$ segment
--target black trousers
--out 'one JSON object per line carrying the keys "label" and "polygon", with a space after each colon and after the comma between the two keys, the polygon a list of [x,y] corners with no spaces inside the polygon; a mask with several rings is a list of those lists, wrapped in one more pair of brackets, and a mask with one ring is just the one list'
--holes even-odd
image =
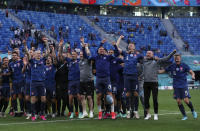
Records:
{"label": "black trousers", "polygon": [[154,113],[157,114],[158,112],[158,83],[156,82],[144,82],[144,87],[143,85],[144,91],[144,98],[145,110],[148,110],[150,108],[149,99],[150,101],[151,91],[152,93],[153,99]]}
{"label": "black trousers", "polygon": [[64,113],[66,107],[66,105],[69,111],[69,100],[68,91],[68,87],[67,89],[68,83],[66,82],[57,82],[56,85],[57,83],[56,87],[57,85],[56,91],[57,105],[57,112],[60,113]]}

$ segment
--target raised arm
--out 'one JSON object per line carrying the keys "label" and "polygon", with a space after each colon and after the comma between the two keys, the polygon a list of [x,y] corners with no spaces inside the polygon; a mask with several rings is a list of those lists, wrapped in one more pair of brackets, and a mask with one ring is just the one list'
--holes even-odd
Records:
{"label": "raised arm", "polygon": [[63,52],[63,45],[64,41],[62,40],[60,40],[59,44],[58,53],[58,57],[59,61],[63,61],[64,59],[62,54]]}
{"label": "raised arm", "polygon": [[161,74],[165,73],[165,70],[163,68],[162,70],[158,70],[158,73]]}
{"label": "raised arm", "polygon": [[27,43],[26,45],[26,40],[23,40],[24,49],[26,54],[27,54],[29,61],[31,58],[31,56],[28,50]]}
{"label": "raised arm", "polygon": [[23,64],[22,73],[25,73],[28,62],[26,57],[24,57],[23,60]]}
{"label": "raised arm", "polygon": [[[167,56],[163,58],[158,59],[158,63],[161,63],[166,62],[171,58],[172,58],[175,53],[176,53],[176,49],[174,50],[172,51],[174,52],[172,52]],[[157,58],[156,57],[156,59],[157,59]]]}
{"label": "raised arm", "polygon": [[118,39],[116,45],[118,47],[121,41],[124,37],[122,34]]}
{"label": "raised arm", "polygon": [[195,79],[195,74],[190,68],[189,73],[194,81]]}
{"label": "raised arm", "polygon": [[56,65],[57,65],[57,62],[55,49],[53,46],[51,56],[53,60],[53,64]]}
{"label": "raised arm", "polygon": [[47,38],[43,37],[45,38],[42,38],[43,41],[46,47],[45,55],[46,57],[50,54],[50,50],[49,45]]}

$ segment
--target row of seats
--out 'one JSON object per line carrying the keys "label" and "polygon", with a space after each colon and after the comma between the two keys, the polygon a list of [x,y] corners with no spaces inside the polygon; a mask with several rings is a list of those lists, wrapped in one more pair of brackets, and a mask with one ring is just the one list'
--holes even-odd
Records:
{"label": "row of seats", "polygon": [[182,38],[185,42],[188,42],[190,50],[192,51],[194,55],[199,55],[200,53],[199,47],[200,41],[200,34],[199,36],[200,28],[200,18],[170,18],[170,19],[175,26],[178,32]]}
{"label": "row of seats", "polygon": [[[95,17],[97,16],[88,16],[88,18],[92,21],[98,20],[99,21],[94,23],[96,24],[106,31],[107,33],[114,32],[117,34],[121,34],[125,36],[125,41],[129,40],[128,39],[135,43],[136,43],[136,48],[140,48],[141,46],[145,46],[150,45],[153,49],[157,49],[158,48],[164,53],[168,53],[172,51],[172,49],[174,49],[176,48],[172,40],[169,36],[160,36],[160,31],[165,31],[165,28],[159,18],[147,17],[115,17],[101,16]],[[136,27],[136,23],[140,24],[138,25],[140,26],[142,22],[144,27],[144,28],[137,29],[136,32],[128,32],[127,29],[130,28],[134,28]],[[119,21],[123,21],[124,25],[123,23],[120,29],[120,26]],[[162,41],[162,45],[159,45],[158,42],[159,40]],[[150,27],[153,29],[151,31],[147,28]],[[144,31],[142,33],[138,31],[140,30],[140,29],[142,30]],[[131,38],[127,36],[132,36],[130,35],[134,36]]]}

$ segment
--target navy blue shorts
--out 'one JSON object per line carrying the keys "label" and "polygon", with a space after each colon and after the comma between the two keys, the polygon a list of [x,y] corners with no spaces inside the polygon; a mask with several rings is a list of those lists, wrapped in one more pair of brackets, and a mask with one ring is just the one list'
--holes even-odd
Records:
{"label": "navy blue shorts", "polygon": [[24,93],[25,95],[29,95],[30,97],[31,84],[29,83],[25,83],[25,88]]}
{"label": "navy blue shorts", "polygon": [[41,82],[35,81],[37,82],[33,81],[31,84],[31,96],[46,96],[46,89],[44,83],[45,82]]}
{"label": "navy blue shorts", "polygon": [[56,98],[56,88],[46,88],[46,96],[51,99]]}
{"label": "navy blue shorts", "polygon": [[124,75],[124,88],[126,92],[137,91],[138,91],[138,83],[137,78],[133,78],[135,77],[131,75],[130,76]]}
{"label": "navy blue shorts", "polygon": [[16,83],[12,83],[12,94],[14,95],[18,94],[22,94],[23,92],[24,82],[23,81]]}
{"label": "navy blue shorts", "polygon": [[101,78],[97,77],[96,80],[96,92],[97,94],[100,93],[106,94],[108,92],[112,92],[112,88],[111,84],[110,79],[109,77]]}
{"label": "navy blue shorts", "polygon": [[4,97],[5,98],[9,98],[10,96],[10,86],[5,86],[1,88],[0,91],[0,96]]}
{"label": "navy blue shorts", "polygon": [[174,94],[174,99],[178,99],[191,98],[191,96],[190,96],[188,88],[174,88],[174,92],[173,96]]}
{"label": "navy blue shorts", "polygon": [[68,86],[68,94],[71,95],[75,95],[80,94],[80,81],[78,80],[76,81],[69,81]]}

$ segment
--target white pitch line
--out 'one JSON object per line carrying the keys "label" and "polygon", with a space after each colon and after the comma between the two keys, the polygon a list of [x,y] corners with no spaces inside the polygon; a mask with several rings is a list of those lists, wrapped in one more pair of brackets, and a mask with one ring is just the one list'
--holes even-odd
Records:
{"label": "white pitch line", "polygon": [[[18,125],[33,124],[40,124],[45,123],[43,124],[48,123],[53,123],[62,122],[73,121],[77,121],[92,120],[98,120],[98,118],[92,118],[94,119],[87,118],[83,118],[85,119],[75,119],[61,120],[46,121],[42,121],[28,122],[24,122],[10,123],[0,124],[0,126],[5,126],[14,125]],[[178,115],[182,113],[178,112],[174,112],[172,113],[167,113],[157,114],[161,116],[170,115]],[[188,111],[187,113],[189,113]]]}

